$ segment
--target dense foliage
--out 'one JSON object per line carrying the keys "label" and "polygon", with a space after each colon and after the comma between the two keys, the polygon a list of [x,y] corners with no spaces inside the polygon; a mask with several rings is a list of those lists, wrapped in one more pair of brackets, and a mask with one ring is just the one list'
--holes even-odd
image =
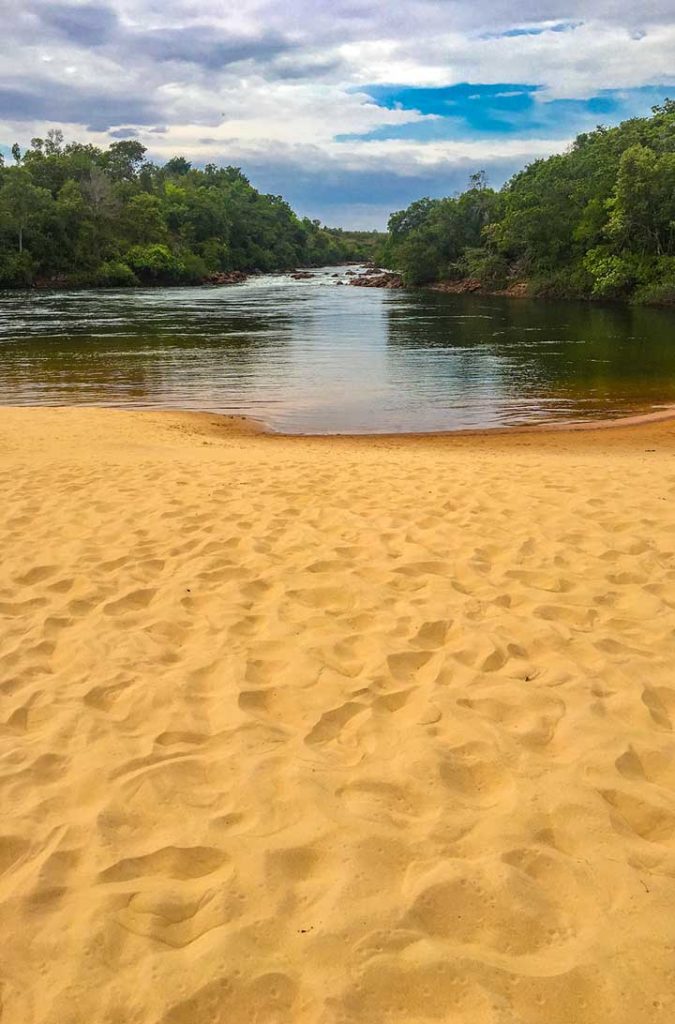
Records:
{"label": "dense foliage", "polygon": [[390,218],[388,238],[380,257],[403,275],[409,285],[447,279],[475,278],[488,288],[498,289],[526,279],[532,294],[630,299],[640,302],[675,303],[675,101],[668,101],[653,109],[652,117],[631,119],[614,128],[599,127],[593,132],[579,135],[567,153],[535,161],[513,177],[498,193],[487,187],[483,173],[472,176],[467,190],[458,196],[435,200],[423,198]]}
{"label": "dense foliage", "polygon": [[377,233],[346,232],[322,227],[318,220],[299,219],[280,196],[260,194],[238,168],[208,165],[202,170],[193,168],[183,157],[175,157],[160,167],[145,160],[145,148],[135,140],[115,142],[105,150],[81,143],[64,143],[61,131],[51,131],[45,139],[34,138],[26,153],[13,146],[14,166],[0,166],[0,286],[30,285],[36,281],[117,286],[144,283],[173,284],[199,282],[211,274],[232,271],[270,271],[300,266],[334,264],[348,259],[367,258],[378,238]]}

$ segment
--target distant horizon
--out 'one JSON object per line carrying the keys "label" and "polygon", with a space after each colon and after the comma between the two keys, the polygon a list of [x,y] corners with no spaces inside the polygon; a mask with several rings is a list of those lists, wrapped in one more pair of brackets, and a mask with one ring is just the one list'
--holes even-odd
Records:
{"label": "distant horizon", "polygon": [[669,2],[652,0],[640,5],[600,0],[589,19],[580,0],[572,0],[564,7],[549,0],[528,0],[515,15],[506,2],[468,4],[407,0],[392,10],[375,9],[363,0],[337,0],[330,11],[310,0],[299,0],[291,8],[274,0],[244,0],[225,17],[215,0],[194,7],[185,0],[94,0],[87,2],[32,0],[5,15],[6,57],[0,77],[0,149],[6,156],[15,141],[23,148],[52,128],[61,128],[68,139],[105,146],[118,139],[138,139],[157,163],[181,154],[199,168],[210,162],[239,166],[259,191],[282,195],[299,214],[345,230],[385,230],[388,216],[421,196],[440,197],[462,189],[473,171],[484,169],[490,184],[497,189],[519,168],[534,159],[563,151],[578,133],[644,114],[675,91],[675,28]]}

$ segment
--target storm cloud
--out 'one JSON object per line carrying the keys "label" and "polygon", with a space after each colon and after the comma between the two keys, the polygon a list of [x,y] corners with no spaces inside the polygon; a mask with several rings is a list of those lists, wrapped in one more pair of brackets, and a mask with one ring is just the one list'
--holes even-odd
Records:
{"label": "storm cloud", "polygon": [[151,127],[158,119],[159,111],[152,102],[141,97],[117,95],[98,89],[87,87],[81,89],[66,83],[57,83],[45,80],[35,80],[29,88],[25,88],[0,85],[0,119],[9,121],[28,122],[42,121],[66,125],[70,122],[89,125],[89,131],[100,132],[120,123]]}
{"label": "storm cloud", "polygon": [[78,45],[87,46],[96,46],[101,45],[115,36],[119,21],[116,11],[110,6],[95,4],[50,4],[37,9],[38,16],[46,27],[53,29]]}

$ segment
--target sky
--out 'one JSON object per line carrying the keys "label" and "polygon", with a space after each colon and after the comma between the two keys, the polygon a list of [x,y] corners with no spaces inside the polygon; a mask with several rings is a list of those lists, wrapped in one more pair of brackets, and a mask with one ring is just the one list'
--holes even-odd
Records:
{"label": "sky", "polygon": [[675,0],[507,0],[281,0],[81,0],[0,0],[3,35],[0,53],[0,152],[61,127],[67,139],[106,145],[118,139],[137,138],[158,163],[180,153],[199,166],[210,162],[240,166],[259,190],[283,195],[299,213],[347,228],[384,228],[389,214],[419,197],[449,195],[465,186],[470,173],[483,168],[496,188],[526,162],[565,149],[577,133],[647,112],[667,96],[675,98]]}

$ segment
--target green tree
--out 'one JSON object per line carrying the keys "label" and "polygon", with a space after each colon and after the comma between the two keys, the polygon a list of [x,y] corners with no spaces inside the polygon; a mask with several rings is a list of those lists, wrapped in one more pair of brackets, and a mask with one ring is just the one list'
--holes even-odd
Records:
{"label": "green tree", "polygon": [[100,160],[104,169],[113,181],[130,181],[135,179],[144,159],[146,148],[136,140],[123,140],[112,144]]}
{"label": "green tree", "polygon": [[164,166],[164,171],[171,176],[181,176],[187,174],[191,169],[191,163],[181,156],[177,156],[169,160]]}
{"label": "green tree", "polygon": [[672,296],[675,272],[669,260],[675,256],[675,101],[668,100],[653,108],[651,118],[632,118],[613,128],[601,127],[578,136],[566,153],[535,161],[516,174],[497,194],[490,189],[481,171],[471,177],[466,192],[441,200],[421,199],[391,217],[382,255],[390,266],[401,271],[409,282],[461,275],[476,276],[493,288],[510,280],[525,279],[536,294],[651,300],[650,296]]}
{"label": "green tree", "polygon": [[64,135],[62,129],[50,129],[47,134],[44,144],[45,156],[55,156],[62,154],[64,139]]}
{"label": "green tree", "polygon": [[167,240],[168,234],[160,197],[144,192],[131,196],[125,208],[126,232],[130,240],[135,243],[142,243],[163,242]]}
{"label": "green tree", "polygon": [[43,218],[52,200],[50,192],[34,185],[28,172],[20,168],[16,168],[7,172],[0,195],[0,222],[15,235],[18,251],[22,254],[24,247],[24,234]]}
{"label": "green tree", "polygon": [[626,150],[621,157],[614,193],[607,205],[611,212],[608,225],[608,233],[622,247],[628,247],[644,254],[649,253],[660,256],[669,251],[673,240],[673,223],[675,219],[675,153],[660,154],[640,144]]}
{"label": "green tree", "polygon": [[336,262],[359,255],[357,236],[332,232],[315,222],[302,223],[281,196],[261,195],[237,166],[196,168],[179,155],[160,168],[145,159],[145,149],[136,139],[120,140],[105,148],[65,140],[59,128],[36,135],[23,155],[17,144],[12,148],[16,167],[5,168],[0,160],[0,284],[25,286],[37,276],[76,283],[112,286],[159,283],[195,283],[214,271],[263,269],[274,270],[315,262]]}

